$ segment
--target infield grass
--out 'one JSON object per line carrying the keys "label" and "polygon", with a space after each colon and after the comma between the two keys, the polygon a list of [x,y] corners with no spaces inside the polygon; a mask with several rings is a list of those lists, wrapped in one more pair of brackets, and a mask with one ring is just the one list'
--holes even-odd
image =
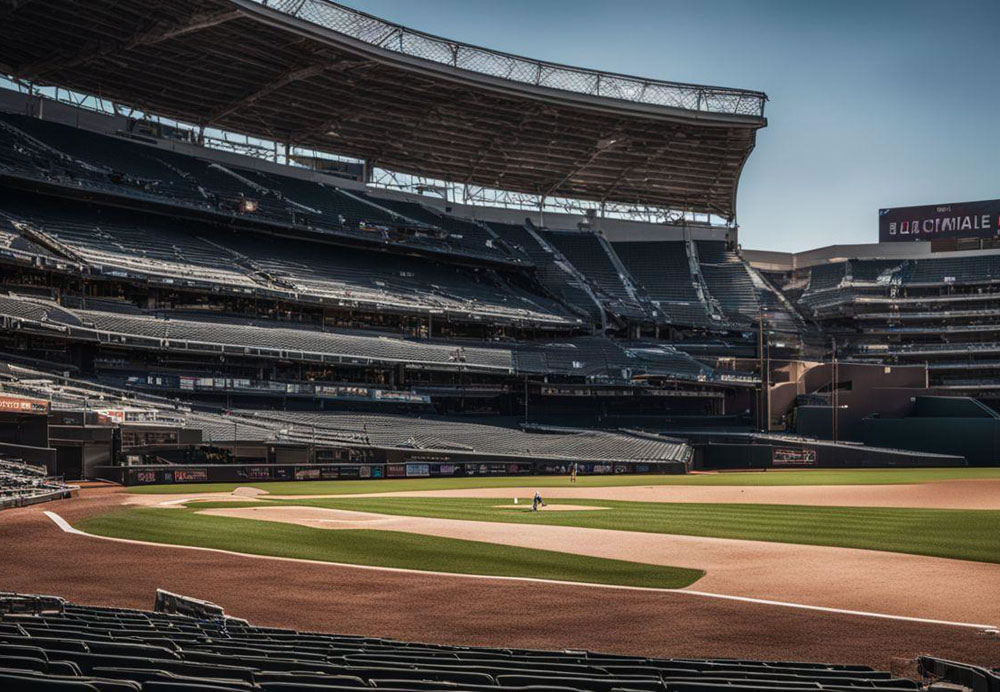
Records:
{"label": "infield grass", "polygon": [[[595,528],[867,549],[996,563],[1000,563],[1000,510],[969,510],[699,503],[651,503],[586,499],[586,505],[610,508],[590,511],[536,512],[497,506],[499,498],[447,498],[375,497],[357,498],[274,499],[242,506],[285,504],[418,517]],[[237,506],[232,502],[209,503],[191,503],[198,508]],[[581,500],[552,500],[549,504],[575,504]],[[519,498],[529,508],[531,498]]]}
{"label": "infield grass", "polygon": [[114,511],[77,522],[74,527],[91,534],[161,543],[222,549],[242,553],[427,571],[531,578],[655,588],[682,588],[696,582],[705,573],[697,570],[591,557],[567,553],[505,546],[489,543],[377,530],[326,530],[273,522],[196,514],[192,509],[129,508]]}
{"label": "infield grass", "polygon": [[[964,468],[848,469],[785,470],[780,471],[673,475],[579,476],[576,487],[600,487],[678,485],[705,486],[804,486],[827,485],[873,485],[923,483],[952,480],[1000,479],[1000,468]],[[522,476],[518,477],[480,477],[327,481],[293,481],[225,483],[157,485],[130,487],[129,492],[140,494],[211,493],[230,492],[239,487],[251,486],[264,489],[273,495],[348,495],[370,493],[508,487],[526,487],[537,488],[570,486],[566,476]]]}

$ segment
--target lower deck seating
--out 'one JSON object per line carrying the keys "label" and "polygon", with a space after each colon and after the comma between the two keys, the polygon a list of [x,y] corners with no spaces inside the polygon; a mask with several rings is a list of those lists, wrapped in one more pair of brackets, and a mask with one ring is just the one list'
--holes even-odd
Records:
{"label": "lower deck seating", "polygon": [[371,414],[340,411],[308,412],[235,410],[231,417],[247,424],[268,427],[282,431],[283,439],[320,440],[360,439],[374,447],[408,449],[451,449],[503,458],[576,459],[586,462],[685,462],[690,459],[691,449],[681,441],[665,437],[651,437],[629,433],[582,429],[552,429],[540,432],[434,416],[415,417],[389,414]]}
{"label": "lower deck seating", "polygon": [[[499,689],[544,692],[635,690],[691,691],[780,689],[786,692],[855,689],[878,691],[920,689],[919,683],[862,665],[699,658],[665,659],[575,651],[553,651],[453,646],[259,627],[226,616],[212,604],[192,615],[73,605],[55,597],[0,594],[0,689],[63,690],[70,692],[237,690],[445,690],[474,692]],[[943,675],[979,675],[989,682],[989,670],[921,658],[921,669]]]}
{"label": "lower deck seating", "polygon": [[46,469],[15,459],[0,457],[0,509],[25,505],[68,496],[71,489],[60,480],[48,477]]}

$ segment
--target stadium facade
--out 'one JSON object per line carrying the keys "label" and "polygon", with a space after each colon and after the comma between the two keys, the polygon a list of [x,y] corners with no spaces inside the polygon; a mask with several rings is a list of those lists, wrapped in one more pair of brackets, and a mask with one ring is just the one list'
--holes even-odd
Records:
{"label": "stadium facade", "polygon": [[[17,425],[28,412],[6,412],[5,455],[32,455],[63,476],[116,475],[127,482],[350,477],[560,472],[575,464],[587,472],[684,472],[694,464],[815,465],[981,463],[992,450],[911,446],[910,451],[867,450],[863,457],[843,440],[906,448],[906,435],[885,432],[881,417],[969,417],[967,404],[1000,393],[996,287],[1000,256],[979,236],[823,250],[795,255],[742,251],[736,221],[738,179],[765,122],[763,93],[628,77],[526,59],[430,36],[321,0],[188,0],[149,11],[148,3],[76,0],[54,6],[27,3],[0,10],[0,66],[13,88],[0,92],[0,386],[5,395],[46,402],[45,427]],[[426,181],[403,190],[376,185],[386,175]],[[507,207],[482,204],[485,189],[509,193]],[[998,419],[980,408],[982,445]]]}

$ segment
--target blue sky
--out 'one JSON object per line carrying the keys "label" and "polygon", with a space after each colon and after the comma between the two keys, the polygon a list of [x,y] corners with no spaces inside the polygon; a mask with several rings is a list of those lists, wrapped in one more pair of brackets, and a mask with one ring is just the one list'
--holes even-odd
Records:
{"label": "blue sky", "polygon": [[446,37],[552,61],[657,78],[764,90],[769,95],[768,120],[742,177],[737,205],[743,247],[796,251],[835,243],[876,242],[879,207],[1000,198],[1000,0],[864,0],[615,0],[341,0],[378,16]]}

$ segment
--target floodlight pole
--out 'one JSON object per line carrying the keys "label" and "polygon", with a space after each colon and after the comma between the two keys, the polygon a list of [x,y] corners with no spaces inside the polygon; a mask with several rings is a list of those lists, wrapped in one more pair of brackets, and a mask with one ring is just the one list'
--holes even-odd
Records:
{"label": "floodlight pole", "polygon": [[528,377],[525,373],[524,380],[524,419],[526,424],[528,421],[529,414],[528,391]]}
{"label": "floodlight pole", "polygon": [[758,354],[760,377],[760,396],[758,402],[758,430],[764,432],[768,427],[766,418],[767,414],[767,381],[764,339],[764,322],[763,307],[759,305],[758,316]]}
{"label": "floodlight pole", "polygon": [[770,416],[771,412],[770,395],[770,332],[765,333],[765,371],[766,375],[765,392],[765,432],[770,432]]}
{"label": "floodlight pole", "polygon": [[831,430],[832,441],[836,444],[838,435],[838,386],[839,372],[838,374],[837,347],[835,336],[831,340],[832,353],[831,382],[831,405],[832,409]]}

